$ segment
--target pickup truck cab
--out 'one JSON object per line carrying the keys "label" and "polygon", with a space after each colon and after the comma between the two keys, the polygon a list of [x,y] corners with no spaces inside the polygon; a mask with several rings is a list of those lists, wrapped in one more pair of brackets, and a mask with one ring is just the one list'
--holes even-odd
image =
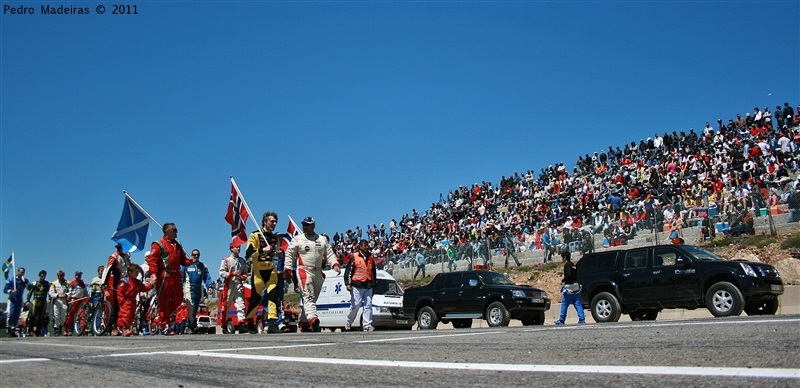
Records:
{"label": "pickup truck cab", "polygon": [[590,308],[595,322],[617,322],[622,314],[629,314],[632,320],[655,320],[661,310],[665,308],[678,308],[693,309],[706,307],[714,316],[735,316],[744,311],[749,315],[774,315],[778,308],[778,296],[783,293],[783,283],[778,271],[773,267],[763,263],[725,260],[704,249],[688,245],[659,245],[648,247],[592,253],[583,256],[577,264],[577,282],[583,286],[580,296],[583,305]]}
{"label": "pickup truck cab", "polygon": [[545,291],[525,285],[517,285],[501,274],[491,271],[480,270],[476,271],[459,271],[437,274],[429,285],[406,289],[403,298],[403,315],[416,321],[419,329],[435,329],[439,322],[453,324],[454,328],[471,328],[473,319],[486,319],[490,327],[507,326],[511,319],[520,319],[524,325],[540,325],[544,323],[546,310],[550,307],[551,301]]}

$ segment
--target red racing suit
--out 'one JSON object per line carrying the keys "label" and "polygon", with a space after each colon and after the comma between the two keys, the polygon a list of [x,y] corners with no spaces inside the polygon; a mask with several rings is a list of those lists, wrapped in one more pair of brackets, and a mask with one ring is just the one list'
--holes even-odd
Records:
{"label": "red racing suit", "polygon": [[137,301],[136,299],[139,292],[143,292],[148,291],[153,288],[153,285],[143,283],[136,278],[126,277],[121,281],[117,291],[117,299],[119,310],[116,326],[120,329],[128,328],[133,322]]}
{"label": "red racing suit", "polygon": [[183,301],[183,295],[181,279],[181,266],[188,266],[190,263],[188,256],[178,241],[169,241],[165,235],[160,241],[151,243],[151,252],[147,259],[147,263],[151,274],[156,276],[156,289],[158,293],[158,318],[162,329],[166,328],[168,324],[175,320],[169,318]]}

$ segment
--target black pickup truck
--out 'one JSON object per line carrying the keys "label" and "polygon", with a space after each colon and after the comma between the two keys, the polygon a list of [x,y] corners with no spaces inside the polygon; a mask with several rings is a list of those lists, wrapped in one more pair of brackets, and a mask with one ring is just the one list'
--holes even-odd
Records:
{"label": "black pickup truck", "polygon": [[776,313],[779,305],[778,298],[783,292],[783,283],[778,271],[772,266],[762,263],[725,260],[704,249],[688,245],[659,245],[633,249],[590,253],[581,258],[577,265],[577,282],[582,285],[580,298],[583,305],[590,308],[595,322],[616,322],[622,314],[629,314],[632,320],[655,320],[661,310],[665,308],[683,308],[687,309],[706,308],[716,317],[740,315],[743,310],[749,315],[771,315]]}
{"label": "black pickup truck", "polygon": [[550,307],[551,301],[545,291],[528,286],[517,285],[501,274],[492,271],[479,270],[475,271],[457,271],[437,274],[429,285],[406,289],[403,296],[403,313],[405,317],[414,318],[420,329],[435,329],[440,321],[445,324],[451,322],[455,328],[471,328],[473,319],[486,319],[490,327],[507,326],[511,319],[520,319],[524,325],[540,325],[544,323],[546,310]]}

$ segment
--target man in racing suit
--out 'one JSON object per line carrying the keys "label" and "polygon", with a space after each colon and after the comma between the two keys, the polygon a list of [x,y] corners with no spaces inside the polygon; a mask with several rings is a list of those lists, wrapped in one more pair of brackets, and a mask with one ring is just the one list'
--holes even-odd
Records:
{"label": "man in racing suit", "polygon": [[184,302],[186,303],[189,329],[193,332],[196,330],[196,320],[195,315],[199,309],[199,305],[203,296],[204,288],[210,292],[212,284],[210,275],[205,265],[199,261],[200,253],[199,249],[193,249],[190,259],[191,264],[182,268],[182,279],[184,295]]}
{"label": "man in racing suit", "polygon": [[44,270],[39,271],[39,280],[32,284],[28,284],[28,291],[27,300],[32,302],[30,312],[28,318],[29,322],[27,326],[29,335],[34,336],[40,336],[43,331],[42,329],[45,324],[45,316],[48,304],[48,294],[50,287],[50,283],[46,279],[47,272]]}
{"label": "man in racing suit", "polygon": [[4,291],[8,296],[9,310],[7,331],[10,337],[15,337],[20,334],[17,331],[18,324],[23,305],[24,305],[23,300],[24,291],[30,284],[27,278],[25,278],[25,268],[19,267],[16,276],[8,279],[4,287]]}
{"label": "man in racing suit", "polygon": [[[155,277],[155,284],[158,294],[158,318],[161,330],[166,334],[172,335],[176,333],[167,330],[169,323],[173,323],[174,318],[173,314],[182,302],[181,277],[180,267],[190,265],[188,257],[177,239],[178,229],[174,223],[165,223],[162,228],[164,235],[160,240],[152,243],[150,254],[146,260],[150,271],[151,277]],[[156,329],[150,327],[151,331]]]}
{"label": "man in racing suit", "polygon": [[110,316],[111,322],[116,322],[118,310],[116,293],[121,280],[127,276],[127,266],[131,264],[130,254],[122,251],[122,245],[116,244],[114,253],[108,257],[107,264],[102,284],[106,285],[105,294],[106,299],[114,306]]}
{"label": "man in racing suit", "polygon": [[238,324],[243,325],[246,318],[246,310],[244,298],[244,284],[247,280],[247,275],[249,272],[246,260],[239,256],[240,252],[240,246],[232,244],[229,247],[232,255],[222,259],[219,271],[220,278],[224,279],[223,288],[225,291],[227,301],[225,304],[224,315],[225,319],[222,323],[223,327],[226,327],[228,313],[230,310],[231,304],[235,304],[237,311]]}
{"label": "man in racing suit", "polygon": [[291,284],[294,270],[296,269],[297,285],[301,289],[303,309],[300,319],[301,323],[306,321],[313,331],[320,331],[319,327],[320,323],[317,314],[316,303],[324,282],[323,268],[331,264],[338,275],[341,273],[340,267],[335,254],[326,237],[315,234],[315,220],[311,217],[306,217],[302,222],[303,233],[293,238],[286,253],[284,279]]}
{"label": "man in racing suit", "polygon": [[64,270],[57,270],[57,279],[50,284],[49,295],[51,299],[53,307],[53,319],[54,335],[59,336],[63,334],[63,326],[66,320],[68,309],[68,300],[67,298],[70,293],[71,288],[69,283],[65,278],[65,274]]}
{"label": "man in racing suit", "polygon": [[276,212],[265,212],[262,218],[262,230],[251,233],[248,239],[248,245],[245,257],[252,259],[251,268],[252,290],[248,306],[248,331],[254,335],[256,331],[251,318],[255,317],[258,305],[263,303],[263,299],[267,300],[268,333],[275,333],[279,332],[277,325],[278,315],[278,305],[279,295],[277,287],[279,274],[276,268],[277,263],[283,253],[280,247],[281,236],[274,233],[278,218]]}

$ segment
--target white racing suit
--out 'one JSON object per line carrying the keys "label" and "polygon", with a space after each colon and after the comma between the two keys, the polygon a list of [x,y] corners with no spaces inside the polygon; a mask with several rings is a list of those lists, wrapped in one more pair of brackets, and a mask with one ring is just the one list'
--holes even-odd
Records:
{"label": "white racing suit", "polygon": [[53,315],[52,320],[55,332],[55,334],[59,335],[63,334],[63,326],[67,318],[68,306],[67,298],[71,292],[71,288],[68,282],[64,280],[63,283],[58,279],[52,282],[50,287],[49,294],[51,298],[53,307]]}
{"label": "white racing suit", "polygon": [[247,275],[249,272],[245,259],[241,257],[235,257],[231,255],[221,260],[220,272],[220,278],[224,279],[224,287],[227,288],[227,300],[225,308],[226,316],[225,321],[227,321],[227,315],[230,310],[231,304],[235,304],[237,311],[238,324],[245,324],[246,308],[244,300],[244,282],[246,281],[241,279],[240,275]]}
{"label": "white racing suit", "polygon": [[293,237],[286,253],[285,272],[290,272],[296,268],[296,280],[302,292],[303,310],[300,317],[300,322],[309,322],[317,317],[316,303],[324,282],[324,275],[323,270],[326,265],[332,264],[335,268],[339,267],[336,257],[327,239],[317,234],[309,238],[305,234]]}

